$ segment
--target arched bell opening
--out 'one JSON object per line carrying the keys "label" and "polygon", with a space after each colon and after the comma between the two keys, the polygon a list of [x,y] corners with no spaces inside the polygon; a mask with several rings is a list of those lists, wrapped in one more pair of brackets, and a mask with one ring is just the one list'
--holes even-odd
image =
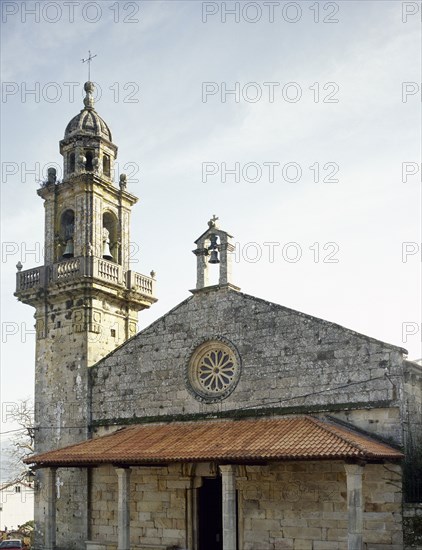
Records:
{"label": "arched bell opening", "polygon": [[109,212],[104,212],[103,217],[103,242],[102,257],[110,261],[119,262],[118,238],[118,221],[116,217],[113,213]]}
{"label": "arched bell opening", "polygon": [[58,245],[57,256],[60,259],[66,259],[74,257],[74,236],[75,218],[74,211],[70,209],[66,209],[62,214],[60,220],[60,236]]}
{"label": "arched bell opening", "polygon": [[205,242],[205,246],[207,253],[205,257],[207,266],[208,278],[208,285],[217,285],[219,281],[220,271],[220,267],[219,250],[220,240],[218,236],[214,234],[210,234],[208,239]]}
{"label": "arched bell opening", "polygon": [[110,177],[111,173],[111,167],[110,156],[106,154],[103,154],[103,173],[106,177]]}
{"label": "arched bell opening", "polygon": [[68,173],[71,174],[75,172],[76,162],[75,157],[75,153],[73,152],[68,155]]}
{"label": "arched bell opening", "polygon": [[93,163],[94,155],[93,151],[88,150],[88,151],[85,152],[85,156],[86,160],[85,165],[85,170],[88,171],[93,171]]}

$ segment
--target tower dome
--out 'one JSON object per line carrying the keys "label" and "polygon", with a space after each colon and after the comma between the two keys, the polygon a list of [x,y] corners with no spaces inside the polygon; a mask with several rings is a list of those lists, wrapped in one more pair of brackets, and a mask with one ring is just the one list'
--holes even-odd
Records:
{"label": "tower dome", "polygon": [[112,137],[110,129],[104,120],[99,116],[94,107],[94,99],[92,94],[95,88],[94,83],[89,81],[85,83],[84,88],[86,95],[84,99],[84,109],[81,110],[80,113],[71,119],[66,128],[64,136],[65,139],[74,135],[83,134],[98,136],[112,142]]}
{"label": "tower dome", "polygon": [[84,99],[84,107],[79,114],[71,119],[66,128],[64,137],[60,142],[60,151],[64,159],[64,180],[83,174],[88,173],[101,177],[109,183],[113,182],[114,164],[117,154],[117,147],[112,141],[111,130],[104,120],[99,116],[94,107],[94,99],[93,94],[95,87],[93,82],[89,81],[84,84],[86,95]]}

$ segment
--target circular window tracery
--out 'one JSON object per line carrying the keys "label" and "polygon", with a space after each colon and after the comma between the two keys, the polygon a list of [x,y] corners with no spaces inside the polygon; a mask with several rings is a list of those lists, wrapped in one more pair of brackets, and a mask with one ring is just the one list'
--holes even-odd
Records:
{"label": "circular window tracery", "polygon": [[187,367],[187,377],[188,387],[193,395],[198,399],[203,401],[210,402],[218,401],[228,396],[234,389],[240,377],[240,367],[241,367],[239,354],[233,344],[223,337],[218,337],[211,340],[208,340],[196,346],[190,356]]}

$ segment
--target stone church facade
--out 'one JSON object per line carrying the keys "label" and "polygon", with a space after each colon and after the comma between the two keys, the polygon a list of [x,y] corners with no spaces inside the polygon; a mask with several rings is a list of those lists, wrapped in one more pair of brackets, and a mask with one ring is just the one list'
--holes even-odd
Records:
{"label": "stone church facade", "polygon": [[[92,96],[93,84],[87,83],[83,110],[68,124],[59,148],[64,158],[64,181],[58,182],[53,171],[38,193],[45,202],[45,266],[17,273],[16,297],[36,309],[36,454],[27,460],[37,471],[36,512],[36,550],[169,550],[401,550],[406,547],[402,532],[407,500],[417,501],[420,492],[408,490],[418,481],[417,471],[422,429],[421,367],[406,360],[406,351],[329,322],[244,294],[231,280],[232,237],[213,218],[196,242],[197,284],[190,297],[141,332],[136,334],[137,313],[156,302],[154,272],[149,277],[132,271],[128,262],[130,212],[137,199],[127,189],[125,177],[121,175],[119,189],[112,184],[113,164],[118,152],[108,127],[95,110]],[[219,270],[219,282],[210,286],[208,276],[211,267]]]}

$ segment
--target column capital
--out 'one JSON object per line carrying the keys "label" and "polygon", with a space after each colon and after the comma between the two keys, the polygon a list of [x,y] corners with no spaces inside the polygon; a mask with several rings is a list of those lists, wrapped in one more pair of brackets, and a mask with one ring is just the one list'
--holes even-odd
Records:
{"label": "column capital", "polygon": [[115,466],[114,468],[118,476],[122,476],[125,474],[127,475],[131,473],[131,467]]}
{"label": "column capital", "polygon": [[228,464],[230,465],[219,465],[219,469],[222,475],[235,475],[236,473],[236,465]]}
{"label": "column capital", "polygon": [[363,462],[362,464],[356,463],[348,463],[350,464],[345,463],[344,466],[347,475],[358,475],[362,476],[363,474],[365,464]]}

